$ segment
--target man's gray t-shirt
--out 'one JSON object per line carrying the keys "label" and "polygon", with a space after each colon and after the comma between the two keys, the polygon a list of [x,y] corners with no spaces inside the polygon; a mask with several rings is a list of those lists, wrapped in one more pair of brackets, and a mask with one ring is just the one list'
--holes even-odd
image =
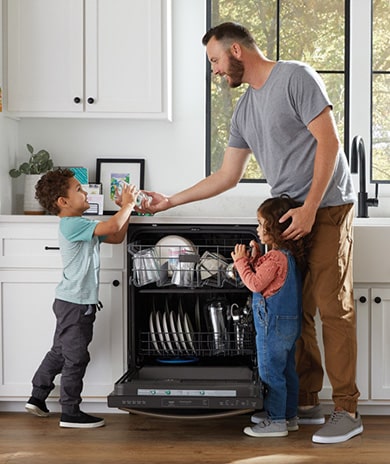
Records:
{"label": "man's gray t-shirt", "polygon": [[[271,189],[272,196],[278,196],[284,193],[301,202],[305,200],[311,185],[313,174],[314,160],[317,142],[307,128],[308,124],[328,106],[332,106],[321,78],[313,69],[304,63],[292,61],[278,61],[264,85],[259,89],[248,88],[238,102],[232,118],[229,142],[229,147],[242,148],[250,148],[256,158]],[[356,198],[345,154],[339,150],[333,175],[320,207],[339,205],[354,202]]]}

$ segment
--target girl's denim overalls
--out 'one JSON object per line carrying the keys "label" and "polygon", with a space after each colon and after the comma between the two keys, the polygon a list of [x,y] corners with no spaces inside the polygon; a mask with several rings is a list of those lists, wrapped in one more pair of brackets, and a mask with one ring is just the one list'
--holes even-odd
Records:
{"label": "girl's denim overalls", "polygon": [[261,293],[253,293],[253,314],[256,333],[257,358],[260,378],[265,386],[264,409],[272,420],[277,420],[291,419],[297,415],[299,382],[295,367],[295,342],[299,338],[301,329],[302,297],[302,291],[301,274],[291,253],[285,250],[281,250],[288,258],[288,269],[285,284],[273,295],[265,299]]}

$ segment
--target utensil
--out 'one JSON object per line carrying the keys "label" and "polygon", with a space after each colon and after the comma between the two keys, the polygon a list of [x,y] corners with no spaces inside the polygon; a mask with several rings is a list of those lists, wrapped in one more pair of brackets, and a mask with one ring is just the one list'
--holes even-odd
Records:
{"label": "utensil", "polygon": [[227,333],[224,319],[223,308],[221,301],[215,301],[208,306],[208,310],[212,328],[213,332],[213,344],[214,354],[220,354],[224,353],[226,346],[227,337]]}

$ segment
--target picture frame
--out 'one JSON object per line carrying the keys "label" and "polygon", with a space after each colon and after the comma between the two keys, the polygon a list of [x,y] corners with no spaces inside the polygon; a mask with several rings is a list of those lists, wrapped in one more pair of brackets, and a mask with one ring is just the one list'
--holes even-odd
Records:
{"label": "picture frame", "polygon": [[96,183],[100,183],[102,186],[102,192],[104,197],[103,206],[103,214],[111,215],[116,213],[120,208],[115,203],[115,188],[119,183],[121,181],[136,185],[137,189],[142,190],[144,187],[144,177],[145,159],[105,158],[97,158],[96,163]]}

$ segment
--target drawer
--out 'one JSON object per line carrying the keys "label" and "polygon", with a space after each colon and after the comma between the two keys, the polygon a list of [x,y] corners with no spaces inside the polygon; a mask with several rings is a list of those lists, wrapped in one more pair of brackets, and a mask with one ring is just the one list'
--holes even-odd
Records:
{"label": "drawer", "polygon": [[[46,223],[42,224],[32,223],[16,223],[14,224],[0,225],[0,268],[62,268],[62,262],[58,242],[58,223]],[[102,243],[101,248],[101,269],[124,269],[125,263],[125,247],[124,243],[116,245]]]}

